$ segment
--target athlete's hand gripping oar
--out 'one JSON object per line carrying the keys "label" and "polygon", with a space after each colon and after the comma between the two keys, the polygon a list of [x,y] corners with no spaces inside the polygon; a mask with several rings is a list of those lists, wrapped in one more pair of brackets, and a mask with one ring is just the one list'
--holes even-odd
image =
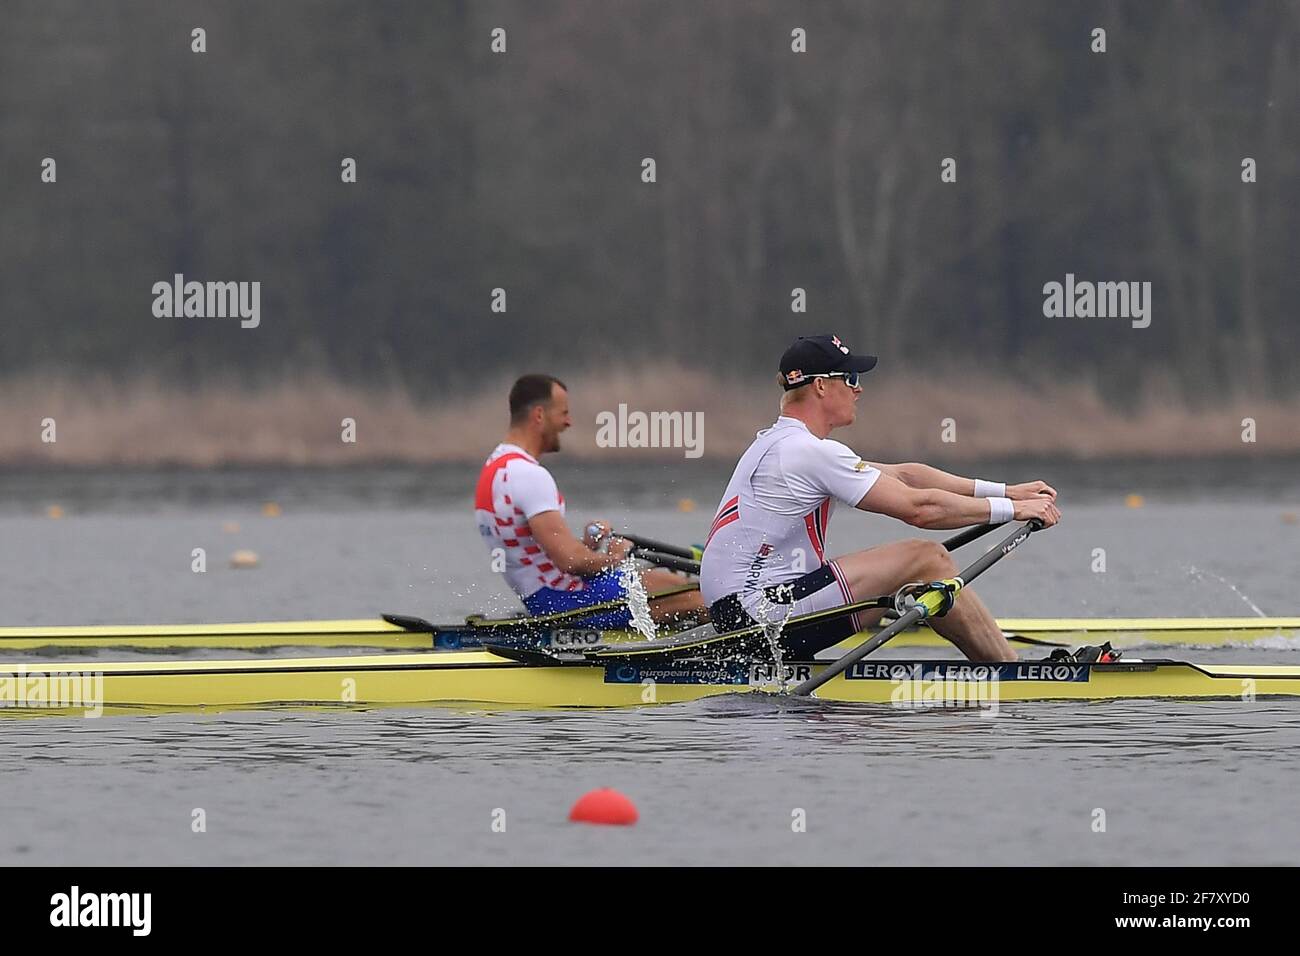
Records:
{"label": "athlete's hand gripping oar", "polygon": [[873,637],[828,665],[825,670],[793,688],[791,693],[795,695],[808,695],[827,682],[911,626],[931,616],[944,614],[952,605],[961,589],[1022,543],[1035,531],[1043,527],[1040,521],[1034,519],[1017,529],[998,546],[988,551],[953,579],[933,583],[916,597],[916,603],[896,620]]}

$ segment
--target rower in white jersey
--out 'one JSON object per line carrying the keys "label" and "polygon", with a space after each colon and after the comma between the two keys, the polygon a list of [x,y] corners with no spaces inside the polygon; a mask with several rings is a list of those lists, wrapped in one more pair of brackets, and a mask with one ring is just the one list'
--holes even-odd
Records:
{"label": "rower in white jersey", "polygon": [[[480,532],[491,553],[499,549],[504,558],[503,576],[533,616],[615,602],[616,607],[571,620],[571,624],[603,628],[628,627],[631,617],[618,567],[632,547],[626,539],[613,537],[607,522],[591,522],[581,540],[574,536],[565,522],[565,503],[551,474],[537,460],[544,454],[560,450],[560,434],[571,425],[566,386],[553,376],[532,374],[516,380],[509,395],[511,427],[484,465],[476,486],[475,509]],[[650,599],[650,612],[657,624],[707,616],[698,590],[681,591],[683,579],[661,568],[639,572]],[[655,593],[669,590],[682,592],[656,598]],[[607,550],[596,550],[607,541]]]}
{"label": "rower in white jersey", "polygon": [[[980,524],[1035,519],[1050,527],[1060,519],[1055,490],[1041,480],[1011,485],[959,477],[920,463],[882,464],[865,461],[845,445],[828,437],[834,429],[854,423],[861,375],[876,366],[876,356],[854,354],[836,335],[797,338],[780,360],[781,414],[772,428],[760,432],[735,469],[712,524],[702,560],[701,591],[720,632],[833,607],[893,592],[905,584],[953,577],[958,570],[939,541],[914,539],[890,543],[826,560],[824,550],[827,525],[836,501],[864,511],[885,514],[921,529],[951,529]],[[927,623],[974,661],[1009,661],[1017,658],[989,610],[972,590],[964,588],[950,612]],[[799,644],[813,648],[825,647],[879,621],[881,610],[841,616],[802,632]]]}

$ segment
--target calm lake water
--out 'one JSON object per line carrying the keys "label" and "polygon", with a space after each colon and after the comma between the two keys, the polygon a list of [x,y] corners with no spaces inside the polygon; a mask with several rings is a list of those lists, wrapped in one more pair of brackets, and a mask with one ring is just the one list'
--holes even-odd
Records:
{"label": "calm lake water", "polygon": [[[973,711],[898,712],[889,708],[732,698],[628,711],[483,713],[441,709],[256,713],[84,719],[3,720],[0,753],[0,864],[696,863],[1244,864],[1300,862],[1300,827],[1292,814],[1300,769],[1300,703],[1273,701],[1002,705],[997,716]],[[440,619],[516,607],[490,572],[468,508],[473,468],[336,472],[0,474],[0,592],[5,624],[146,623],[369,616],[390,610]],[[1001,616],[1300,614],[1294,579],[1300,553],[1300,471],[1293,463],[1176,465],[1043,465],[993,473],[1045,477],[1062,485],[1065,520],[991,571],[976,588]],[[668,541],[701,541],[724,476],[715,466],[564,466],[555,467],[575,525],[596,516]],[[613,785],[637,801],[642,821],[634,828],[590,828],[567,823],[568,808],[585,790]],[[841,511],[831,527],[832,554],[905,535],[895,522]],[[1300,646],[1161,652],[1200,660],[1300,664]],[[230,570],[226,558],[238,547],[258,552],[257,570]],[[208,572],[191,572],[192,548],[207,550]],[[1123,506],[1128,492],[1146,496],[1142,509]],[[191,832],[196,809],[206,816],[206,833]],[[268,499],[281,504],[280,518],[260,514]],[[1092,571],[1098,548],[1105,550],[1106,572]],[[505,833],[491,828],[497,810],[505,811]],[[43,517],[57,503],[65,517]]]}

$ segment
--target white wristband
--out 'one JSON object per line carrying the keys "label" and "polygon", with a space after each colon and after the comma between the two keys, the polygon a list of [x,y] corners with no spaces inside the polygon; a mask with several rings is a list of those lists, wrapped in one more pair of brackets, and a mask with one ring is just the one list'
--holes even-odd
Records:
{"label": "white wristband", "polygon": [[1005,483],[987,481],[979,479],[974,479],[974,497],[982,498],[1003,497],[1006,495],[1006,487]]}
{"label": "white wristband", "polygon": [[994,496],[987,499],[990,506],[989,524],[999,524],[1011,521],[1014,517],[1014,504],[1012,500],[1006,497]]}

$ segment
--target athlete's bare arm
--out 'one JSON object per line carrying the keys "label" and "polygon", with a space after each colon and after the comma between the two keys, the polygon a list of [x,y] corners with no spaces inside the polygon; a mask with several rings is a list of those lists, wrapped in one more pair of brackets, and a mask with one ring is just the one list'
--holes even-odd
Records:
{"label": "athlete's bare arm", "polygon": [[[913,489],[935,489],[968,496],[974,493],[974,479],[951,474],[929,465],[917,462],[895,464],[869,463],[883,474],[891,476]],[[1039,497],[1055,500],[1057,494],[1054,488],[1045,482],[1037,480],[1008,486],[1006,497],[1015,500],[1026,500]]]}
{"label": "athlete's bare arm", "polygon": [[631,544],[626,539],[618,538],[611,539],[608,553],[594,551],[573,535],[560,511],[546,511],[534,515],[528,519],[533,538],[559,570],[565,573],[581,576],[591,576],[618,564],[630,552]]}
{"label": "athlete's bare arm", "polygon": [[[917,528],[932,530],[960,528],[989,521],[990,509],[989,500],[935,488],[914,488],[883,470],[881,475],[856,506],[859,510],[888,515]],[[1060,514],[1053,501],[1044,495],[1014,502],[1014,520],[1037,518],[1049,527],[1059,520]]]}

